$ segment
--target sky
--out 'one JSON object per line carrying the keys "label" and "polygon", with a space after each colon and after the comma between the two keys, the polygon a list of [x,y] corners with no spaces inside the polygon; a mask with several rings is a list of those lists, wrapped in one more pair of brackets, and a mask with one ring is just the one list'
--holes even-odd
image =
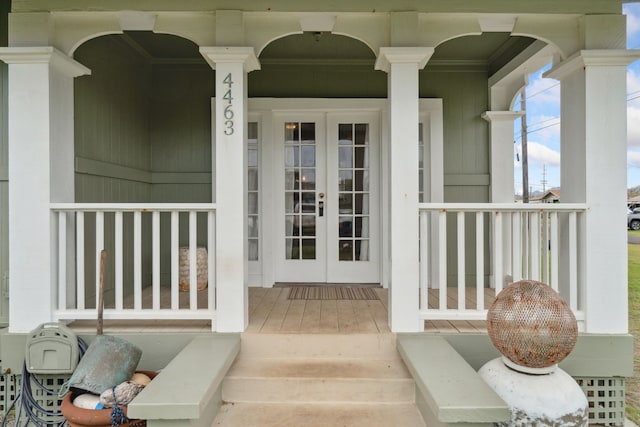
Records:
{"label": "sky", "polygon": [[[560,86],[557,80],[542,78],[542,74],[550,68],[550,64],[528,77],[529,83],[526,89],[527,133],[529,184],[530,192],[541,191],[560,186]],[[627,120],[628,156],[627,161],[628,179],[627,188],[640,186],[640,59],[628,66],[627,77]],[[624,4],[624,12],[627,16],[627,48],[632,49],[640,49],[640,3]],[[522,194],[521,124],[517,120],[514,129],[514,138],[515,190],[516,194]],[[519,97],[515,108],[519,110]]]}

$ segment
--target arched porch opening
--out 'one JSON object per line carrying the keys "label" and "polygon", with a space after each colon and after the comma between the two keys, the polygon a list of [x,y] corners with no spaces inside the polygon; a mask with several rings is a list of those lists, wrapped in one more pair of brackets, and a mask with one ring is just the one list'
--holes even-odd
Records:
{"label": "arched porch opening", "polygon": [[[126,31],[121,34],[112,34],[89,39],[75,50],[74,59],[91,69],[91,74],[74,80],[75,172],[75,202],[79,204],[100,204],[114,207],[83,212],[84,238],[82,245],[84,264],[79,272],[84,289],[75,295],[87,309],[97,306],[97,265],[93,255],[102,244],[108,253],[105,280],[105,309],[124,310],[132,308],[164,309],[193,304],[199,309],[212,308],[207,291],[198,291],[193,302],[188,292],[171,292],[172,282],[178,279],[176,265],[172,266],[175,257],[174,242],[181,248],[190,246],[191,230],[196,227],[195,243],[199,247],[206,247],[209,229],[206,211],[197,212],[195,219],[190,219],[187,210],[195,204],[209,204],[213,201],[211,98],[214,94],[214,71],[206,64],[195,43],[177,36],[146,31]],[[167,206],[166,210],[154,213],[125,206]],[[170,206],[184,206],[184,211],[170,210]]]}

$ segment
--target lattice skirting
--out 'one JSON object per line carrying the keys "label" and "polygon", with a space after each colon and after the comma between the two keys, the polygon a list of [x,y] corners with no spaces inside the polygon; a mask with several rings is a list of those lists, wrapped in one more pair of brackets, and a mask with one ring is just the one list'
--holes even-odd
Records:
{"label": "lattice skirting", "polygon": [[[42,390],[32,384],[32,394],[38,405],[47,411],[55,412],[59,412],[62,399],[57,398],[57,393],[65,382],[69,379],[69,375],[38,375],[37,377],[41,384],[51,390],[55,391],[55,395],[51,396]],[[22,375],[8,374],[10,375],[0,375],[0,420],[7,415],[7,412],[19,393]],[[43,419],[48,419],[43,413],[36,414]],[[51,421],[59,420],[59,418],[52,419]]]}
{"label": "lattice skirting", "polygon": [[586,394],[589,406],[589,423],[593,424],[609,426],[620,426],[624,425],[625,415],[625,379],[621,377],[577,377],[576,380]]}

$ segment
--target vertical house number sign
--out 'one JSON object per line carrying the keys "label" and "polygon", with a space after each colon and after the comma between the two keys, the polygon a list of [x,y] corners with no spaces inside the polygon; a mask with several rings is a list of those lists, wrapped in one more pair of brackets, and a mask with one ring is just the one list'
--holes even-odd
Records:
{"label": "vertical house number sign", "polygon": [[223,111],[224,119],[224,134],[228,136],[234,134],[235,129],[234,126],[234,121],[233,100],[232,87],[233,83],[232,74],[228,73],[223,81],[223,85],[226,85],[227,90],[223,97],[223,105],[226,100],[226,105]]}

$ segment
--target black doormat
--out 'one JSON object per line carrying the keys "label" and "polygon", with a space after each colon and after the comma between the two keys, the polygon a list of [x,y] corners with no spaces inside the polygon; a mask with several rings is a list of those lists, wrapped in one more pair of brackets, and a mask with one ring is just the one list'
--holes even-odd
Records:
{"label": "black doormat", "polygon": [[288,299],[293,300],[380,300],[374,289],[368,288],[338,287],[295,286],[290,288],[289,292]]}

